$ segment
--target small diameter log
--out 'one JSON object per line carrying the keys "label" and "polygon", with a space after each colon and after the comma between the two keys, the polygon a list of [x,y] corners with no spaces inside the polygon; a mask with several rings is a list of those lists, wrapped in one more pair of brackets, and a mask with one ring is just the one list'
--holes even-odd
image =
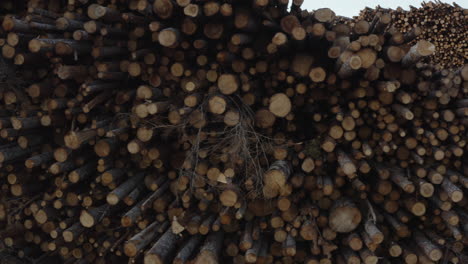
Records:
{"label": "small diameter log", "polygon": [[221,93],[225,95],[230,95],[234,93],[238,90],[239,86],[239,82],[237,77],[235,75],[231,74],[223,74],[218,78],[217,83],[217,85]]}
{"label": "small diameter log", "polygon": [[41,209],[40,209],[34,214],[34,218],[38,224],[42,224],[41,225],[45,223],[49,220],[55,218],[59,215],[59,213],[55,208],[49,207],[45,207]]}
{"label": "small diameter log", "polygon": [[44,165],[49,162],[53,160],[53,152],[45,152],[38,155],[33,156],[25,160],[25,166],[30,169],[39,166]]}
{"label": "small diameter log", "polygon": [[154,192],[145,200],[141,206],[142,210],[144,211],[147,209],[151,208],[152,205],[154,201],[162,195],[169,187],[169,181],[166,181]]}
{"label": "small diameter log", "polygon": [[208,109],[211,113],[216,114],[222,114],[226,111],[227,105],[227,103],[225,99],[221,96],[215,95],[208,99]]}
{"label": "small diameter log", "polygon": [[139,219],[142,215],[142,213],[141,206],[145,199],[143,199],[137,203],[127,212],[122,216],[121,221],[121,225],[124,227],[128,227],[134,225]]}
{"label": "small diameter log", "polygon": [[81,21],[74,20],[63,17],[56,19],[56,27],[61,30],[68,31],[72,31],[79,30],[83,29],[83,22]]}
{"label": "small diameter log", "polygon": [[322,82],[324,81],[327,75],[326,76],[326,71],[321,67],[315,67],[311,69],[309,73],[309,76],[312,81],[317,83]]}
{"label": "small diameter log", "polygon": [[271,165],[269,169],[264,175],[264,180],[263,178],[264,183],[263,192],[265,198],[272,198],[278,196],[286,187],[286,182],[289,177],[291,173],[291,168],[289,163],[285,161],[276,161]]}
{"label": "small diameter log", "polygon": [[174,264],[183,264],[187,262],[201,243],[202,243],[204,237],[198,234],[197,235],[191,236],[181,247],[179,251],[175,257],[173,261]]}
{"label": "small diameter log", "polygon": [[219,263],[221,255],[221,251],[223,244],[224,233],[221,231],[215,231],[217,232],[212,232],[208,235],[197,256],[195,260],[195,264],[214,264]]}
{"label": "small diameter log", "polygon": [[286,94],[282,93],[277,93],[270,98],[269,102],[269,111],[278,117],[285,117],[290,113],[292,108],[292,104],[289,98]]}
{"label": "small diameter log", "polygon": [[203,235],[207,235],[211,230],[213,222],[216,220],[217,216],[214,214],[212,214],[201,222],[198,232]]}
{"label": "small diameter log", "polygon": [[329,220],[329,224],[330,228],[339,233],[347,233],[352,231],[357,228],[357,227],[361,221],[362,217],[360,210],[356,206],[351,200],[345,198],[335,201],[330,211]]}
{"label": "small diameter log", "polygon": [[12,127],[17,130],[26,129],[36,128],[41,126],[40,120],[39,117],[32,117],[24,118],[12,117],[11,120]]}
{"label": "small diameter log", "polygon": [[126,256],[130,257],[134,257],[142,250],[154,240],[158,234],[158,232],[157,231],[161,224],[156,221],[153,222],[153,223],[149,225],[144,229],[132,237],[125,243],[124,248],[124,252]]}
{"label": "small diameter log", "polygon": [[64,241],[69,243],[73,241],[78,238],[78,236],[86,230],[87,229],[83,226],[82,226],[80,222],[76,222],[71,226],[65,230],[64,230],[62,234]]}
{"label": "small diameter log", "polygon": [[412,213],[417,216],[421,216],[425,214],[426,212],[426,206],[423,202],[418,200],[414,197],[408,197],[405,201],[404,199],[404,204],[408,210]]}
{"label": "small diameter log", "polygon": [[105,21],[112,22],[117,22],[122,20],[122,18],[121,14],[117,11],[111,8],[102,6],[97,4],[91,4],[88,8],[87,10],[87,14],[91,19],[96,20],[101,19]]}
{"label": "small diameter log", "polygon": [[364,264],[377,264],[379,260],[378,258],[371,250],[367,249],[363,249],[359,251],[360,256],[363,261]]}
{"label": "small diameter log", "polygon": [[325,23],[329,23],[333,21],[334,20],[336,15],[335,14],[331,9],[327,8],[322,8],[315,10],[313,13],[313,18],[319,22]]}
{"label": "small diameter log", "polygon": [[435,51],[435,47],[434,44],[424,40],[420,40],[413,46],[411,48],[408,52],[402,59],[402,64],[405,66],[409,66],[416,63],[424,57],[432,55]]}
{"label": "small diameter log", "polygon": [[413,238],[416,243],[418,246],[425,254],[429,259],[433,261],[437,261],[441,259],[443,255],[442,250],[434,244],[426,237],[420,232],[416,230],[413,234]]}
{"label": "small diameter log", "polygon": [[173,14],[174,6],[173,2],[169,0],[155,0],[153,3],[153,10],[156,15],[160,18],[162,19],[166,19],[170,18]]}
{"label": "small diameter log", "polygon": [[239,196],[237,192],[233,189],[228,188],[222,192],[219,197],[220,200],[222,205],[228,207],[232,207],[237,203]]}
{"label": "small diameter log", "polygon": [[434,185],[422,179],[418,179],[420,178],[414,180],[420,195],[427,198],[432,196],[434,193],[434,189],[435,191]]}
{"label": "small diameter log", "polygon": [[24,149],[18,146],[19,147],[15,147],[3,149],[0,150],[0,163],[1,163],[13,160],[22,157],[27,156],[32,154],[30,153],[38,149],[36,147]]}
{"label": "small diameter log", "polygon": [[456,185],[446,178],[445,178],[442,183],[441,186],[443,189],[448,195],[453,202],[459,202],[463,199],[464,195],[462,190]]}
{"label": "small diameter log", "polygon": [[371,239],[373,243],[377,244],[381,244],[384,240],[384,235],[372,221],[367,221],[364,226],[366,233],[368,234]]}
{"label": "small diameter log", "polygon": [[363,63],[361,57],[357,55],[352,55],[347,60],[342,63],[339,69],[338,73],[339,77],[343,78],[344,79],[348,78],[352,76],[354,72],[361,68]]}
{"label": "small diameter log", "polygon": [[340,166],[344,173],[345,174],[350,178],[354,178],[356,176],[355,174],[357,171],[357,169],[353,162],[345,152],[341,151],[339,151],[338,154],[338,162]]}
{"label": "small diameter log", "polygon": [[88,162],[87,164],[79,168],[72,171],[68,174],[68,179],[69,179],[71,183],[76,183],[83,180],[87,178],[93,173],[97,170],[96,169],[97,164],[93,162]]}
{"label": "small diameter log", "polygon": [[341,250],[341,252],[343,256],[347,261],[346,263],[349,264],[360,264],[361,262],[359,255],[357,254],[353,251],[348,248],[344,247]]}
{"label": "small diameter log", "polygon": [[393,104],[392,107],[393,109],[398,115],[407,120],[413,120],[414,116],[414,115],[411,110],[404,106],[397,104]]}
{"label": "small diameter log", "polygon": [[74,150],[80,148],[81,144],[88,141],[89,140],[97,135],[97,131],[93,129],[85,129],[87,130],[77,131],[73,131],[66,134],[64,138],[65,144],[67,147]]}
{"label": "small diameter log", "polygon": [[257,257],[258,257],[262,242],[261,238],[256,240],[254,240],[252,247],[248,249],[245,253],[245,261],[248,263],[254,263],[257,261]]}
{"label": "small diameter log", "polygon": [[178,44],[180,37],[180,33],[177,29],[173,28],[166,28],[160,32],[158,36],[158,40],[161,45],[165,47],[172,47]]}
{"label": "small diameter log", "polygon": [[241,237],[239,243],[239,248],[241,251],[245,251],[251,248],[253,244],[252,231],[252,227],[253,223],[250,221],[246,223],[243,233],[242,232]]}
{"label": "small diameter log", "polygon": [[176,248],[179,237],[178,235],[173,233],[171,228],[169,227],[165,232],[158,240],[146,253],[144,259],[144,264],[162,264],[167,263],[168,259],[175,249]]}
{"label": "small diameter log", "polygon": [[108,156],[117,149],[118,145],[118,140],[115,138],[106,138],[108,139],[103,139],[97,142],[94,146],[95,153],[100,157],[106,157]]}
{"label": "small diameter log", "polygon": [[138,184],[142,184],[142,182],[141,182],[144,178],[144,173],[140,173],[140,174],[134,176],[129,178],[129,179],[120,185],[115,189],[107,195],[106,200],[110,205],[115,205],[134,189]]}
{"label": "small diameter log", "polygon": [[101,183],[105,186],[106,186],[113,182],[117,182],[125,175],[125,171],[122,169],[121,169],[114,168],[104,172],[101,176]]}
{"label": "small diameter log", "polygon": [[391,180],[397,185],[404,191],[408,193],[412,193],[415,191],[415,187],[413,183],[404,175],[404,171],[400,169],[393,169],[391,173]]}
{"label": "small diameter log", "polygon": [[91,208],[87,210],[82,210],[79,219],[81,224],[85,227],[90,228],[92,227],[109,212],[109,206],[107,205],[101,205],[103,206]]}

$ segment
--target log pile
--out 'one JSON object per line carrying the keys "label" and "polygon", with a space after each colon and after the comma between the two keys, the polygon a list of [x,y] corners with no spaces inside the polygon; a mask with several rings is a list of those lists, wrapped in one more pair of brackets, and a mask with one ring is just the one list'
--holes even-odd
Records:
{"label": "log pile", "polygon": [[467,130],[468,120],[468,64],[451,71],[422,61],[437,52],[434,43],[418,38],[418,32],[385,31],[392,20],[391,12],[380,13],[370,21],[355,21],[352,26],[327,8],[307,12],[300,7],[302,1],[293,1],[290,11],[286,1],[263,0],[226,2],[208,1],[133,0],[127,1],[84,0],[54,1],[29,0],[26,9],[2,17],[2,56],[11,65],[7,80],[0,85],[0,157],[0,244],[2,251],[34,263],[195,263],[306,263],[310,264],[347,263],[468,263],[468,200],[463,192],[468,188]]}
{"label": "log pile", "polygon": [[465,64],[468,59],[468,33],[467,29],[468,15],[468,11],[455,3],[452,5],[438,1],[434,2],[423,2],[420,8],[410,6],[410,10],[405,10],[399,7],[395,10],[391,10],[379,7],[373,9],[369,8],[363,9],[357,19],[360,20],[372,21],[375,16],[381,14],[391,14],[392,22],[388,29],[390,33],[395,30],[404,33],[415,31],[420,31],[420,35],[411,42],[412,45],[421,39],[427,40],[434,44],[436,48],[436,52],[431,56],[422,61],[435,65],[439,65],[443,68],[456,68]]}

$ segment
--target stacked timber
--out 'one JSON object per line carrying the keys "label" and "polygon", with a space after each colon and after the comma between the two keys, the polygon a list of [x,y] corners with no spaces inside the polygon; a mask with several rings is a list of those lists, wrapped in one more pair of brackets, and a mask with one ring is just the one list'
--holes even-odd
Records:
{"label": "stacked timber", "polygon": [[[456,68],[465,64],[468,59],[468,33],[467,29],[468,17],[468,10],[455,3],[452,5],[438,1],[434,2],[423,2],[421,9],[410,5],[410,10],[405,10],[401,8],[394,10],[390,10],[379,7],[373,9],[369,8],[363,9],[357,19],[362,20],[370,21],[381,14],[387,14],[391,17],[392,22],[387,29],[390,34],[395,30],[403,34],[417,34],[418,36],[410,43],[413,44],[422,39],[427,40],[434,44],[436,48],[436,52],[423,61],[446,68]],[[393,41],[402,41],[403,35]]]}
{"label": "stacked timber", "polygon": [[468,188],[467,128],[468,124],[468,64],[451,71],[422,61],[438,52],[434,43],[409,32],[385,30],[392,21],[391,11],[380,13],[371,20],[348,21],[326,8],[311,11],[301,10],[301,1],[293,1],[290,11],[286,0],[227,1],[145,0],[116,1],[92,0],[47,1],[29,0],[25,8],[2,17],[2,63],[6,76],[0,86],[0,246],[3,252],[34,263],[187,263],[306,263],[310,264],[347,263],[466,263],[468,259],[468,200],[463,192]]}

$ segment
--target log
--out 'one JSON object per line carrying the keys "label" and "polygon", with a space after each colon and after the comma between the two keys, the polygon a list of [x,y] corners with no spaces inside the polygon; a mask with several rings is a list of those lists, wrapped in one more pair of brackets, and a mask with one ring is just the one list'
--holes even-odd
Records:
{"label": "log", "polygon": [[170,255],[175,249],[177,245],[176,243],[178,239],[178,235],[173,233],[171,228],[168,228],[164,233],[150,249],[146,253],[144,259],[144,264],[154,264],[165,263]]}
{"label": "log", "polygon": [[361,221],[362,217],[360,210],[348,199],[336,200],[331,209],[329,219],[329,226],[335,231],[341,233],[347,233],[352,231],[358,226]]}
{"label": "log", "polygon": [[200,249],[200,251],[197,256],[194,262],[198,264],[203,263],[218,263],[219,260],[222,247],[222,242],[224,235],[225,234],[221,231],[216,231],[218,232],[213,232],[208,235]]}

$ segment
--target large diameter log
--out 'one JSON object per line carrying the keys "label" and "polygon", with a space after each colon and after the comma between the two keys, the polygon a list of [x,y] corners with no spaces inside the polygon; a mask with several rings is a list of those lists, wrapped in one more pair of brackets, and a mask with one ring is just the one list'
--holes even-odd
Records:
{"label": "large diameter log", "polygon": [[357,228],[361,221],[362,217],[360,210],[356,206],[350,199],[342,198],[344,199],[336,200],[334,204],[330,211],[329,218],[329,224],[330,228],[339,233],[348,233],[352,231]]}

